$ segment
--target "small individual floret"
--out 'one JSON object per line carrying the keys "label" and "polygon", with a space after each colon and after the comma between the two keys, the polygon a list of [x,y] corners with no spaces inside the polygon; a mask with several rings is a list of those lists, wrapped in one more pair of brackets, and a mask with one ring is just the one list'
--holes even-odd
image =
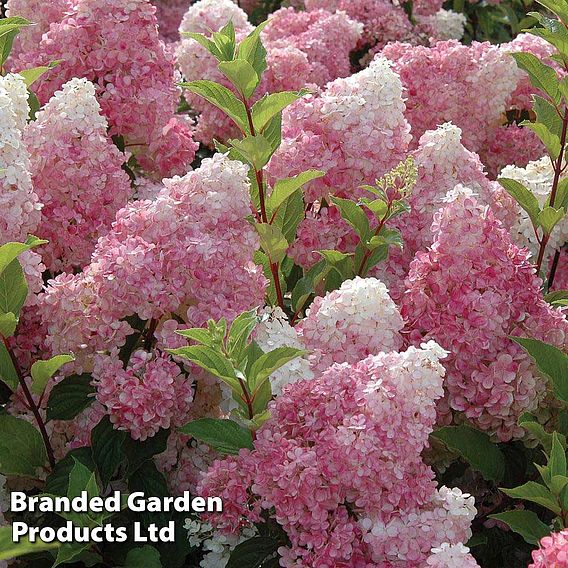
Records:
{"label": "small individual floret", "polygon": [[118,210],[125,205],[131,193],[129,177],[122,168],[125,157],[107,137],[107,121],[100,113],[100,107],[95,96],[94,86],[85,79],[73,79],[62,87],[37,115],[36,121],[30,124],[24,138],[31,155],[31,169],[35,190],[43,204],[42,219],[37,232],[50,242],[42,249],[44,261],[48,269],[55,272],[80,268],[88,264],[98,238],[108,232]]}
{"label": "small individual floret", "polygon": [[540,548],[532,552],[533,563],[529,564],[529,568],[568,568],[568,529],[543,537],[540,542]]}
{"label": "small individual floret", "polygon": [[411,338],[416,344],[431,338],[451,352],[445,363],[448,373],[446,383],[447,399],[439,408],[441,421],[451,421],[451,410],[504,441],[524,435],[517,421],[522,413],[534,411],[547,395],[547,381],[537,370],[532,359],[508,337],[512,335],[535,338],[565,349],[568,345],[568,322],[560,310],[552,309],[542,296],[540,279],[536,276],[534,267],[528,260],[528,252],[512,243],[510,235],[496,219],[492,211],[478,202],[469,189],[459,186],[448,195],[448,204],[435,215],[433,224],[434,242],[427,251],[418,253],[412,263],[400,309]]}
{"label": "small individual floret", "polygon": [[329,83],[320,96],[306,96],[284,112],[282,145],[270,162],[269,171],[272,177],[279,178],[289,177],[311,168],[321,169],[326,172],[325,176],[310,183],[306,189],[307,200],[311,202],[331,194],[349,196],[360,195],[359,185],[372,182],[379,178],[405,158],[410,140],[410,127],[404,116],[405,107],[402,96],[402,84],[386,59],[376,58],[368,68],[347,78],[341,78]]}
{"label": "small individual floret", "polygon": [[319,375],[334,363],[348,363],[353,364],[371,355],[375,355],[381,352],[397,351],[402,347],[403,341],[400,332],[404,326],[402,318],[385,285],[376,278],[357,278],[345,281],[338,290],[329,293],[324,297],[317,297],[311,305],[307,316],[297,327],[300,337],[307,348],[313,352],[310,358],[312,369]]}

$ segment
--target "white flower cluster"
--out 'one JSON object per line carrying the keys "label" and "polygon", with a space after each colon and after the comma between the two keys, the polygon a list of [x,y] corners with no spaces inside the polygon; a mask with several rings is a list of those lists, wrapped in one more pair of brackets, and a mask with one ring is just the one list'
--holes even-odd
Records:
{"label": "white flower cluster", "polygon": [[[530,162],[523,168],[511,165],[504,167],[499,177],[513,179],[522,183],[533,193],[542,208],[551,191],[554,176],[554,172],[549,157],[545,156],[539,160]],[[529,215],[518,205],[518,217],[511,230],[512,236],[520,246],[527,247],[534,256],[538,253],[539,247]],[[568,241],[568,215],[554,228],[547,250],[551,253]]]}
{"label": "white flower cluster", "polygon": [[439,546],[432,549],[432,554],[427,560],[427,566],[434,568],[480,568],[475,559],[471,556],[469,549],[461,543],[453,545],[447,543],[443,543]]}
{"label": "white flower cluster", "polygon": [[252,29],[245,11],[240,8],[236,3],[229,0],[200,0],[190,6],[184,16],[179,29],[182,32],[190,32],[208,34],[212,31],[218,31],[231,20],[236,30],[243,29]]}
{"label": "white flower cluster", "polygon": [[257,535],[256,527],[244,528],[239,535],[222,535],[215,531],[210,523],[202,523],[196,520],[187,519],[184,527],[188,532],[189,541],[191,546],[195,547],[201,545],[206,553],[200,564],[200,568],[225,568],[230,558],[231,553],[237,545]]}
{"label": "white flower cluster", "polygon": [[[50,122],[55,124],[64,123],[62,127],[68,135],[76,135],[88,136],[94,132],[98,136],[100,131],[106,131],[108,127],[107,119],[101,114],[101,109],[96,97],[94,84],[83,78],[74,78],[63,85],[62,89],[56,92],[43,109],[38,112],[36,120],[43,123]],[[69,125],[73,126],[72,130],[68,131]]]}
{"label": "white flower cluster", "polygon": [[39,223],[41,206],[32,186],[29,155],[23,141],[23,133],[28,115],[27,90],[23,80],[19,75],[9,74],[0,78],[0,208],[2,214],[0,221],[0,244],[10,241],[25,239],[27,233],[33,233]]}
{"label": "white flower cluster", "polygon": [[416,17],[419,24],[427,29],[430,34],[434,36],[437,40],[443,41],[455,39],[460,41],[464,34],[465,25],[467,20],[464,14],[455,12],[451,10],[440,9],[439,11],[431,15],[426,16],[420,15]]}
{"label": "white flower cluster", "polygon": [[340,289],[315,299],[307,316],[298,326],[299,334],[307,348],[314,351],[310,358],[314,371],[321,373],[334,363],[355,363],[370,355],[374,355],[380,352],[398,351],[402,345],[401,331],[404,323],[396,305],[389,295],[386,285],[375,278],[357,278],[343,282]]}
{"label": "white flower cluster", "polygon": [[[304,345],[293,327],[288,322],[285,314],[279,307],[273,308],[268,307],[263,310],[261,323],[257,326],[255,338],[261,348],[266,352],[282,347],[290,347],[300,349],[305,349]],[[313,374],[310,368],[309,361],[304,356],[291,361],[272,374],[270,379],[273,395],[280,395],[283,387],[292,383],[313,378]]]}

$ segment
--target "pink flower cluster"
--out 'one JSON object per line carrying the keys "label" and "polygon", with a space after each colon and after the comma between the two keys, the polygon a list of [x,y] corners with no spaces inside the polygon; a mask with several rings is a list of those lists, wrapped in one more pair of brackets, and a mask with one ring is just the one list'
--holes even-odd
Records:
{"label": "pink flower cluster", "polygon": [[95,96],[94,86],[85,79],[73,79],[57,92],[26,130],[25,141],[31,156],[31,169],[34,188],[43,204],[42,219],[37,232],[50,242],[43,249],[43,258],[47,268],[53,272],[80,268],[88,264],[98,238],[108,232],[118,210],[125,205],[131,193],[129,177],[122,168],[125,157],[107,137],[107,121],[100,113],[100,107]]}
{"label": "pink flower cluster", "polygon": [[220,154],[203,161],[201,168],[184,176],[165,180],[165,187],[154,201],[138,201],[120,210],[111,231],[99,240],[89,265],[78,275],[62,275],[51,281],[42,300],[41,313],[48,327],[48,345],[54,353],[73,351],[77,353],[78,364],[89,366],[87,359],[97,351],[120,347],[131,330],[124,318],[136,314],[144,320],[159,320],[173,312],[190,326],[201,326],[209,319],[232,318],[243,311],[263,302],[266,281],[259,267],[253,264],[252,256],[258,245],[257,234],[244,218],[250,213],[247,167]]}
{"label": "pink flower cluster", "polygon": [[386,59],[377,57],[368,68],[347,78],[340,78],[328,84],[320,96],[306,96],[284,112],[282,145],[270,162],[269,173],[274,179],[289,177],[311,168],[321,169],[326,172],[325,176],[310,183],[306,188],[306,201],[311,202],[329,195],[350,196],[361,195],[360,184],[372,183],[404,159],[411,139],[410,126],[404,116],[405,107],[402,97],[402,84]]}
{"label": "pink flower cluster", "polygon": [[[77,0],[61,21],[53,24],[43,36],[38,46],[22,54],[14,63],[14,68],[19,69],[48,64],[56,60],[64,60],[56,68],[42,77],[36,84],[36,93],[43,104],[72,77],[85,77],[94,84],[101,108],[109,123],[109,135],[122,135],[128,148],[138,155],[143,167],[163,177],[186,172],[194,157],[196,148],[187,123],[179,122],[174,128],[171,124],[180,96],[180,90],[175,84],[173,57],[159,39],[156,25],[155,8],[146,0]],[[177,149],[172,156],[171,145]]]}
{"label": "pink flower cluster", "polygon": [[525,250],[518,248],[491,210],[479,204],[469,189],[458,186],[449,196],[449,203],[433,217],[434,244],[426,251],[418,253],[411,265],[401,306],[401,313],[406,322],[410,339],[416,344],[432,338],[451,353],[445,363],[448,374],[446,382],[446,399],[439,409],[441,421],[450,421],[454,411],[458,420],[461,414],[482,429],[495,434],[498,439],[505,441],[523,434],[516,421],[524,411],[533,411],[546,396],[546,381],[537,371],[531,358],[508,337],[514,335],[536,338],[565,349],[568,341],[568,322],[560,310],[554,310],[542,298],[539,280]]}
{"label": "pink flower cluster", "polygon": [[192,0],[152,0],[152,4],[156,6],[156,14],[159,27],[160,37],[167,42],[175,42],[179,40],[179,27],[184,15],[192,2]]}
{"label": "pink flower cluster", "polygon": [[[343,14],[333,14],[324,11],[310,12],[296,12],[290,8],[280,10],[271,15],[262,36],[267,53],[268,68],[257,91],[258,98],[266,93],[287,90],[299,90],[309,83],[321,86],[335,78],[348,75],[350,71],[349,54],[360,36],[360,25]],[[253,28],[249,22],[246,13],[230,0],[200,0],[191,6],[185,15],[180,27],[180,32],[195,32],[209,34],[222,28],[228,21],[232,21],[239,39],[244,38]],[[217,81],[230,87],[230,82],[217,70],[217,62],[207,50],[191,38],[184,38],[177,49],[178,66],[186,80],[205,79]],[[236,132],[234,125],[223,113],[196,95],[186,92],[185,96],[192,107],[200,113],[195,136],[204,144],[211,145],[214,138],[224,140],[235,136]]]}
{"label": "pink flower cluster", "polygon": [[227,505],[222,514],[211,517],[210,522],[226,532],[236,532],[248,523],[258,521],[261,510],[271,510],[290,538],[291,548],[280,548],[281,566],[292,567],[336,566],[364,568],[393,566],[418,567],[423,565],[432,547],[448,542],[457,544],[470,538],[469,525],[475,513],[472,498],[456,490],[436,489],[432,471],[420,457],[435,421],[435,402],[442,394],[443,368],[438,361],[446,353],[431,341],[418,350],[412,347],[404,353],[381,353],[354,364],[333,365],[318,379],[290,384],[271,406],[272,418],[257,434],[254,451],[242,450],[238,456],[214,462],[198,488],[199,495],[221,495]]}
{"label": "pink flower cluster", "polygon": [[178,365],[164,356],[156,356],[144,351],[137,351],[131,357],[128,367],[124,369],[121,361],[116,357],[104,355],[97,355],[94,360],[93,378],[97,391],[97,399],[106,409],[115,428],[128,430],[133,439],[142,441],[156,434],[160,428],[168,428],[172,425],[181,425],[185,423],[193,395],[191,381],[183,376]]}
{"label": "pink flower cluster", "polygon": [[540,548],[532,552],[533,563],[529,564],[529,568],[568,568],[568,530],[563,530],[559,532],[543,538],[540,542]]}

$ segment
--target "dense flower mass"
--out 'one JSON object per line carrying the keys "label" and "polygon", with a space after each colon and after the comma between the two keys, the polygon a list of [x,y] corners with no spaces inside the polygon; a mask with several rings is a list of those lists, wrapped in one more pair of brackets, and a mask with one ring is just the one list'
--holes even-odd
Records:
{"label": "dense flower mass", "polygon": [[[187,124],[180,122],[178,128],[172,128],[170,122],[173,116],[181,92],[175,84],[173,57],[159,39],[156,25],[155,8],[146,0],[78,0],[60,22],[54,23],[35,48],[21,54],[14,64],[17,69],[48,64],[53,61],[62,60],[56,71],[51,71],[39,80],[36,92],[41,102],[45,102],[72,77],[84,77],[93,82],[102,111],[109,123],[109,134],[122,136],[129,148],[156,168],[162,176],[184,173],[194,157],[195,146]],[[172,162],[161,156],[171,142],[178,145],[183,158],[178,157]]]}
{"label": "dense flower mass", "polygon": [[[430,468],[422,462],[420,455],[435,420],[435,402],[442,394],[443,368],[437,360],[447,354],[431,341],[420,349],[412,348],[403,353],[381,353],[354,364],[332,365],[320,378],[288,385],[272,406],[272,419],[260,430],[252,452],[243,450],[238,457],[215,462],[198,489],[204,495],[222,495],[231,506],[209,521],[226,532],[237,532],[244,522],[257,522],[262,510],[275,509],[275,517],[284,528],[293,546],[282,552],[284,566],[419,566],[429,554],[432,544],[468,540],[470,522],[475,512],[472,498],[456,490],[435,489]],[[417,530],[416,519],[422,519],[421,530]],[[396,441],[404,437],[404,446]]]}
{"label": "dense flower mass", "polygon": [[98,238],[108,231],[117,211],[126,204],[131,192],[129,179],[122,167],[125,158],[106,136],[107,121],[100,113],[100,107],[95,96],[94,86],[84,79],[71,79],[46,105],[26,131],[25,141],[31,156],[31,171],[34,188],[43,205],[42,220],[37,231],[49,241],[42,254],[47,267],[54,272],[82,267],[88,264]]}
{"label": "dense flower mass", "polygon": [[222,499],[221,511],[162,512],[156,516],[125,509],[109,515],[73,513],[73,524],[81,527],[147,524],[176,527],[175,542],[115,545],[112,541],[53,547],[0,545],[0,558],[26,568],[71,562],[79,567],[160,566],[171,568],[524,568],[568,568],[568,434],[566,372],[568,357],[568,50],[565,0],[545,0],[526,18],[524,1],[492,0],[447,3],[437,0],[0,0],[0,357],[0,542],[8,543],[11,523],[61,526],[68,518],[7,509],[8,492],[44,495],[143,493],[171,505],[175,496]]}
{"label": "dense flower mass", "polygon": [[532,552],[533,562],[528,568],[564,568],[568,566],[568,530],[564,530],[543,538],[540,542],[540,549]]}
{"label": "dense flower mass", "polygon": [[331,194],[343,196],[358,195],[357,187],[365,183],[372,183],[397,164],[405,157],[410,139],[410,127],[404,116],[404,106],[401,81],[391,68],[387,60],[379,57],[372,62],[368,68],[350,77],[337,79],[327,85],[321,95],[307,96],[293,105],[284,115],[283,141],[279,151],[272,159],[269,170],[272,177],[289,177],[307,169],[314,168],[323,170],[327,174],[322,178],[311,182],[306,192],[306,199],[311,202]]}
{"label": "dense flower mass", "polygon": [[199,326],[211,318],[218,319],[223,316],[231,319],[244,310],[262,303],[265,281],[259,267],[252,263],[252,252],[256,249],[257,236],[245,219],[249,212],[247,167],[219,154],[210,159],[204,160],[200,169],[183,176],[164,181],[165,187],[154,201],[139,201],[120,210],[111,231],[98,241],[90,263],[80,275],[61,275],[51,282],[42,300],[42,311],[49,330],[48,342],[54,353],[72,350],[82,355],[81,360],[99,350],[120,347],[131,330],[124,318],[136,314],[144,320],[159,319],[172,312],[189,324]]}
{"label": "dense flower mass", "polygon": [[462,415],[504,441],[523,434],[516,422],[522,413],[534,411],[546,395],[546,384],[525,352],[508,338],[512,335],[535,337],[566,350],[568,323],[560,311],[552,309],[540,296],[540,282],[527,258],[528,253],[511,242],[510,236],[491,211],[480,205],[470,189],[459,187],[448,196],[449,203],[435,215],[433,225],[434,243],[426,252],[419,252],[411,265],[402,302],[402,315],[406,321],[411,339],[417,343],[432,338],[451,353],[447,359],[446,402],[439,408],[442,415],[453,412]]}

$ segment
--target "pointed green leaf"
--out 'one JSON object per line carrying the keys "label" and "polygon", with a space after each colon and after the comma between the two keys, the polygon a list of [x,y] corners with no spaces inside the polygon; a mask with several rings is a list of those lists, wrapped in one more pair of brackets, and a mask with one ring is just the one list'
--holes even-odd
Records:
{"label": "pointed green leaf", "polygon": [[549,129],[548,126],[542,123],[524,121],[520,124],[534,131],[543,143],[545,146],[552,159],[556,159],[559,157],[561,149],[560,138]]}
{"label": "pointed green leaf", "polygon": [[38,395],[42,394],[48,381],[56,373],[66,364],[75,360],[74,355],[58,355],[48,360],[35,362],[31,367],[32,385],[32,392]]}
{"label": "pointed green leaf", "polygon": [[17,373],[9,353],[3,341],[0,341],[0,378],[11,390],[15,390],[19,383],[19,381]]}
{"label": "pointed green leaf", "polygon": [[49,241],[41,240],[36,237],[30,236],[25,243],[10,242],[0,247],[0,274],[22,253],[33,248],[47,243]]}
{"label": "pointed green leaf", "polygon": [[292,244],[295,240],[298,227],[305,216],[305,206],[302,192],[296,191],[285,200],[279,207],[274,218],[273,225],[279,228],[289,244]]}
{"label": "pointed green leaf", "polygon": [[566,470],[567,466],[566,457],[566,451],[561,441],[560,436],[556,431],[552,435],[552,446],[548,465],[550,468],[552,479],[556,476],[566,476],[567,471]]}
{"label": "pointed green leaf", "polygon": [[533,86],[538,89],[549,95],[554,102],[558,103],[560,99],[558,80],[555,70],[551,67],[543,63],[535,56],[529,53],[521,52],[512,54],[517,64],[517,66],[527,72]]}
{"label": "pointed green leaf", "polygon": [[213,339],[210,332],[203,328],[189,328],[191,329],[176,330],[176,334],[180,335],[188,339],[190,339],[209,347],[213,347]]}
{"label": "pointed green leaf", "polygon": [[439,428],[430,435],[445,444],[451,450],[457,453],[469,463],[473,468],[481,473],[485,479],[492,481],[499,482],[503,477],[505,470],[505,459],[503,454],[497,445],[492,442],[487,434],[465,425],[458,426],[450,426]]}
{"label": "pointed green leaf", "polygon": [[553,494],[545,486],[535,482],[529,481],[523,485],[512,489],[501,488],[502,492],[511,497],[516,499],[520,499],[536,503],[547,508],[557,514],[561,513],[561,510]]}
{"label": "pointed green leaf", "polygon": [[538,216],[540,212],[540,206],[537,199],[532,192],[519,182],[517,180],[505,178],[499,178],[498,181],[501,185],[516,201],[527,214],[535,226],[538,226]]}
{"label": "pointed green leaf", "polygon": [[160,554],[158,550],[152,546],[146,545],[139,548],[134,548],[129,551],[123,568],[162,568],[162,564],[160,558]]}
{"label": "pointed green leaf", "polygon": [[556,209],[552,207],[548,206],[543,208],[538,217],[538,223],[542,228],[546,235],[550,235],[557,224],[564,218],[565,214],[565,210],[562,208]]}
{"label": "pointed green leaf", "polygon": [[12,525],[0,527],[0,561],[4,561],[8,560],[29,554],[36,554],[43,551],[57,549],[61,544],[57,542],[49,543],[45,543],[41,540],[31,543],[28,538],[21,538],[18,543],[13,542],[12,531]]}
{"label": "pointed green leaf", "polygon": [[242,352],[246,346],[251,334],[258,323],[257,308],[244,312],[234,319],[229,332],[227,344],[229,355],[236,357],[240,361]]}
{"label": "pointed green leaf", "polygon": [[47,420],[72,420],[93,402],[94,398],[95,389],[91,384],[92,377],[88,374],[74,375],[67,377],[53,387],[48,400],[46,416]]}
{"label": "pointed green leaf", "polygon": [[244,60],[237,59],[235,60],[221,62],[218,66],[219,70],[226,76],[240,93],[246,98],[250,98],[255,91],[259,83],[260,78],[251,64]]}
{"label": "pointed green leaf", "polygon": [[276,225],[272,225],[265,223],[259,223],[254,225],[257,232],[259,234],[261,247],[263,251],[267,254],[272,263],[277,263],[282,261],[286,254],[289,245],[281,230]]}
{"label": "pointed green leaf", "polygon": [[0,336],[6,338],[11,337],[14,333],[18,324],[18,320],[14,313],[9,312],[7,313],[0,313]]}
{"label": "pointed green leaf", "polygon": [[304,185],[313,180],[321,177],[325,175],[324,171],[314,170],[308,170],[290,178],[278,180],[274,185],[273,189],[267,201],[267,207],[273,212],[277,210],[284,201],[290,197],[295,192],[299,190]]}
{"label": "pointed green leaf", "polygon": [[64,60],[56,60],[45,66],[41,66],[25,70],[19,71],[19,75],[23,78],[25,83],[28,88],[34,83],[43,75],[61,63]]}
{"label": "pointed green leaf", "polygon": [[350,200],[336,197],[331,197],[331,201],[339,208],[342,218],[352,226],[362,241],[366,242],[371,236],[369,221],[362,208],[358,206],[355,202]]}
{"label": "pointed green leaf", "polygon": [[252,437],[251,433],[232,420],[204,418],[190,422],[179,429],[183,434],[188,435],[207,444],[220,453],[228,455],[237,455],[242,448],[250,449],[254,449]]}
{"label": "pointed green leaf", "polygon": [[533,511],[525,510],[514,510],[497,514],[489,515],[489,517],[505,523],[512,530],[523,537],[526,542],[533,545],[538,545],[542,538],[550,534],[550,528],[540,520],[538,516]]}
{"label": "pointed green leaf", "polygon": [[265,353],[256,360],[252,366],[249,377],[249,384],[252,391],[258,390],[264,381],[268,380],[269,376],[290,361],[304,355],[307,351],[289,347],[279,347],[267,353]]}
{"label": "pointed green leaf", "polygon": [[270,159],[273,153],[273,149],[267,139],[262,134],[258,134],[255,136],[248,136],[241,140],[231,140],[230,143],[256,170],[262,170]]}
{"label": "pointed green leaf", "polygon": [[202,97],[226,113],[245,134],[250,133],[246,110],[243,102],[238,99],[234,93],[224,86],[211,81],[203,80],[199,80],[189,82],[181,83],[181,86]]}
{"label": "pointed green leaf", "polygon": [[304,95],[303,91],[297,92],[288,91],[275,93],[265,95],[253,105],[252,110],[253,122],[257,132],[262,132],[265,128],[276,115],[280,113],[286,108]]}
{"label": "pointed green leaf", "polygon": [[4,475],[13,475],[37,477],[38,471],[47,463],[47,456],[44,444],[40,433],[30,422],[5,414],[0,416],[0,430],[3,434],[0,438],[0,473]]}
{"label": "pointed green leaf", "polygon": [[266,56],[267,54],[261,40],[260,35],[265,26],[267,25],[268,21],[265,21],[255,28],[245,39],[241,41],[237,48],[238,59],[242,59],[249,62],[260,78],[263,74],[267,67]]}

